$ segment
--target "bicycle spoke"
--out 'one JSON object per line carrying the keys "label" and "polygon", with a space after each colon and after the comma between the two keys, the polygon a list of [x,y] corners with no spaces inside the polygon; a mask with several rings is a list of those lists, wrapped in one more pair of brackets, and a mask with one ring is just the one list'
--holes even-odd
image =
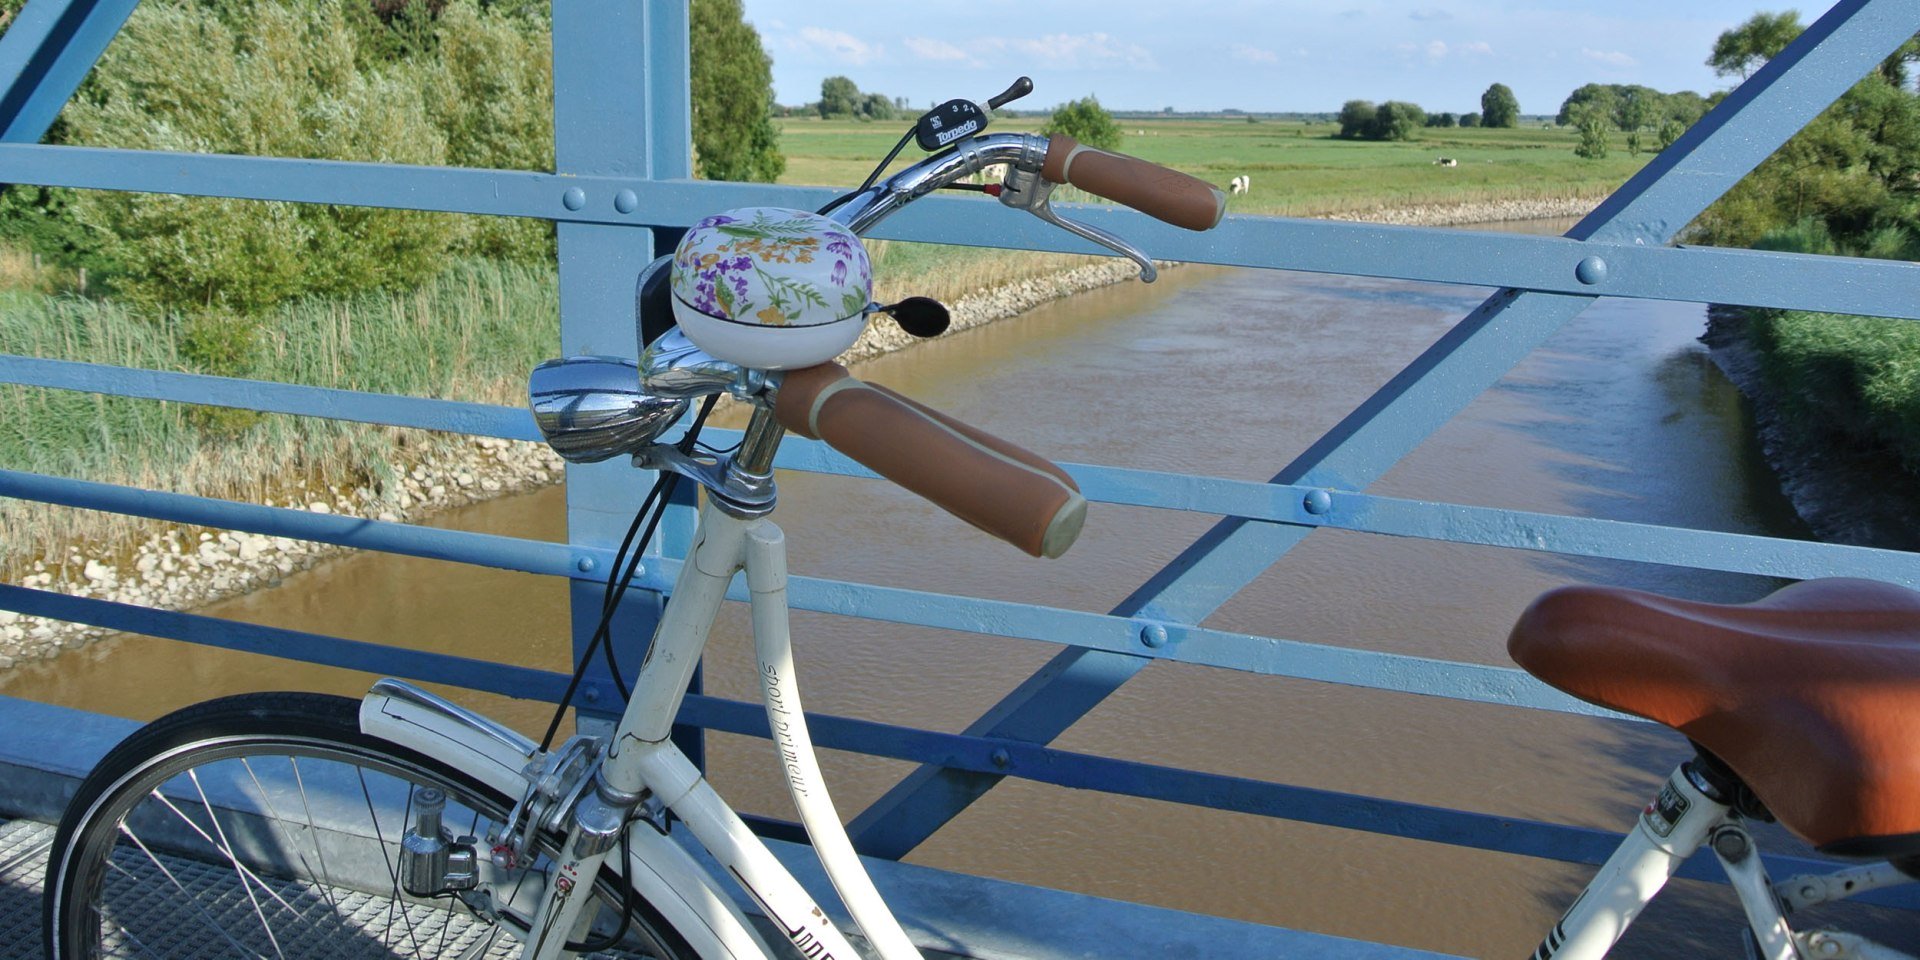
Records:
{"label": "bicycle spoke", "polygon": [[[388,913],[388,930],[393,926],[392,918],[402,896],[398,878],[398,868],[389,852],[366,778],[365,770],[356,768],[356,772],[379,848],[386,863],[392,887],[393,897],[389,902]],[[423,955],[413,923],[405,909],[399,909],[399,916],[406,921],[408,939],[412,942],[415,956]],[[409,784],[407,813],[410,813],[411,789]],[[405,828],[405,814],[403,814],[402,832]]]}
{"label": "bicycle spoke", "polygon": [[[256,886],[297,917],[302,913],[288,903],[261,878],[246,867],[226,842],[225,836],[203,791],[200,798],[207,809],[216,831],[222,833],[218,841],[210,835],[170,801],[155,790],[154,795],[202,838],[224,855],[241,880],[241,885],[260,917],[263,927],[267,926],[265,918],[253,893]],[[277,942],[269,928],[268,933],[269,939],[275,941],[276,954],[280,953]],[[193,771],[188,772],[198,788],[198,781]]]}
{"label": "bicycle spoke", "polygon": [[[121,830],[174,887],[184,901],[192,905],[196,913],[217,933],[243,956],[250,956],[260,960],[265,960],[264,955],[251,951],[232,936],[225,927],[199,904],[198,900],[164,863],[138,837],[122,825]],[[136,876],[124,867],[108,859],[106,866],[126,876],[131,883],[144,884],[144,880]],[[94,907],[96,913],[100,912],[100,905],[96,903]]]}
{"label": "bicycle spoke", "polygon": [[[288,757],[305,815],[310,828],[309,833],[314,847],[315,855],[321,867],[320,886],[329,889],[335,886],[327,863],[323,846],[319,841],[319,833],[312,814],[310,802],[303,774],[300,769],[298,757]],[[335,910],[339,909],[336,901]]]}
{"label": "bicycle spoke", "polygon": [[[286,839],[288,852],[299,858],[302,867],[306,869],[307,875],[311,876],[313,870],[304,853],[294,853],[297,846],[284,820],[280,818],[270,796],[254,770],[249,759],[242,757],[238,759],[259,795],[268,817],[278,828],[282,836]],[[316,884],[322,900],[337,913],[339,906],[327,884]],[[307,830],[317,855],[319,850],[318,829],[312,818],[311,812],[307,809]],[[303,808],[306,801],[303,795]]]}

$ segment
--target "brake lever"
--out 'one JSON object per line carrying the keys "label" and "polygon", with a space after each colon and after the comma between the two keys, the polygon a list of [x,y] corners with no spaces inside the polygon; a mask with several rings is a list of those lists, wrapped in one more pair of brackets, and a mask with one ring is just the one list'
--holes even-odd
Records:
{"label": "brake lever", "polygon": [[1051,208],[1050,195],[1056,184],[1043,178],[1037,170],[1027,170],[1014,165],[1005,179],[999,199],[1005,205],[1026,211],[1051,224],[1129,258],[1140,267],[1140,280],[1150,283],[1157,279],[1157,268],[1145,253],[1121,238],[1102,229],[1061,217]]}

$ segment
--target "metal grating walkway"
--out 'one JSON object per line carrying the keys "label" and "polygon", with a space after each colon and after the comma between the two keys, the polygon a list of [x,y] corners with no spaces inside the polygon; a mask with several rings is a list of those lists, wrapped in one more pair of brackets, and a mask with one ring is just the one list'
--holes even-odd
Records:
{"label": "metal grating walkway", "polygon": [[45,859],[53,837],[53,827],[29,821],[0,821],[0,960],[41,960],[41,898],[44,888]]}
{"label": "metal grating walkway", "polygon": [[[122,944],[113,953],[126,956],[195,958],[221,956],[383,958],[424,953],[434,956],[507,960],[517,954],[517,940],[495,936],[491,927],[468,917],[418,904],[405,905],[366,893],[330,889],[295,881],[276,882],[268,895],[271,910],[340,923],[364,937],[327,936],[324,943],[271,942],[261,931],[245,942],[254,907],[227,867],[176,857],[161,857],[165,870],[140,857],[126,859],[127,877],[140,885],[143,892],[138,898],[116,897],[118,907],[140,911],[136,924],[139,928],[202,932],[180,938],[164,952],[149,945]],[[41,900],[45,887],[46,860],[55,829],[33,821],[0,822],[0,960],[36,960],[41,957]],[[193,892],[193,897],[176,896],[178,888]],[[242,942],[233,941],[233,931],[241,931]]]}

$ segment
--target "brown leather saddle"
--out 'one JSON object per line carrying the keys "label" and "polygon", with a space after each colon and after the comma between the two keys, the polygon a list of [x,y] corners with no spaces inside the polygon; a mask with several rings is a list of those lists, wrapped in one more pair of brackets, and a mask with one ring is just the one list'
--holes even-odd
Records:
{"label": "brown leather saddle", "polygon": [[1509,638],[1509,652],[1522,667],[1549,684],[1585,701],[1659,722],[1678,730],[1725,763],[1785,826],[1826,853],[1899,859],[1920,855],[1920,593],[1883,582],[1824,578],[1793,584],[1753,603],[1734,605],[1693,602],[1619,588],[1569,587],[1540,596],[1521,617]]}

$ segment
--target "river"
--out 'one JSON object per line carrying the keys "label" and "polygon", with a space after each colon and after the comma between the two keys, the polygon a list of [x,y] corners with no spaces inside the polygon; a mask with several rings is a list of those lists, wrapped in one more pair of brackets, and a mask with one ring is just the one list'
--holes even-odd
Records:
{"label": "river", "polygon": [[[1060,460],[1265,480],[1479,302],[1487,290],[1282,272],[1186,267],[1150,287],[1120,284],[866,364],[861,374]],[[911,854],[914,862],[1253,920],[1477,956],[1526,955],[1591,869],[1008,780]],[[1807,536],[1762,460],[1741,402],[1697,341],[1705,321],[1701,305],[1600,300],[1389,472],[1373,493],[1785,537]],[[1059,738],[1063,749],[1621,831],[1685,749],[1678,737],[1632,725],[1156,663]],[[1510,622],[1541,590],[1574,581],[1632,584],[1710,600],[1750,600],[1776,585],[1765,579],[1321,530],[1205,621],[1219,629],[1502,665]],[[1083,540],[1061,561],[1032,561],[882,482],[783,474],[781,515],[795,573],[1106,611],[1208,528],[1214,517],[1095,504]],[[538,577],[369,554],[340,558],[205,612],[255,622],[564,670],[569,656],[564,586]],[[956,732],[1047,660],[1057,647],[800,612],[794,622],[807,703],[812,710]],[[361,693],[368,677],[139,637],[120,637],[0,676],[0,692],[143,718],[207,696],[253,689],[298,688]],[[1711,955],[1738,954],[1727,888],[1681,883],[1623,946],[1622,956],[1668,956],[1693,943]],[[766,742],[714,734],[709,751],[715,784],[744,810],[793,818]],[[564,540],[562,492],[551,489],[459,509],[434,521],[449,527]],[[708,658],[708,691],[747,700],[756,696],[743,608],[731,604]],[[909,769],[904,763],[828,753],[828,779],[844,810],[860,809]],[[464,697],[537,732],[545,709],[531,703]],[[1862,921],[1914,951],[1911,915]],[[1525,225],[1558,234],[1567,222]]]}

